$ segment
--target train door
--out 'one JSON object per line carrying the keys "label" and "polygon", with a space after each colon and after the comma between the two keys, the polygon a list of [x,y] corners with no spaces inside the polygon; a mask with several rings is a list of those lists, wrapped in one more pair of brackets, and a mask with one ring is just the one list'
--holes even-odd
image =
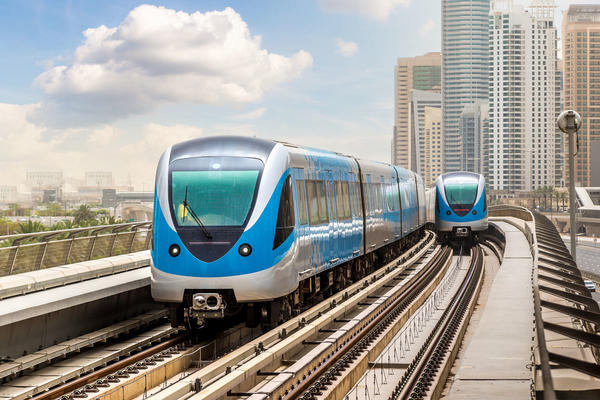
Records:
{"label": "train door", "polygon": [[327,203],[329,214],[329,223],[328,236],[327,240],[329,244],[328,248],[329,252],[326,259],[329,262],[327,267],[330,267],[332,263],[337,262],[338,255],[340,254],[339,250],[339,223],[336,211],[336,203],[335,192],[334,175],[331,170],[326,170],[324,173],[324,179],[326,183]]}

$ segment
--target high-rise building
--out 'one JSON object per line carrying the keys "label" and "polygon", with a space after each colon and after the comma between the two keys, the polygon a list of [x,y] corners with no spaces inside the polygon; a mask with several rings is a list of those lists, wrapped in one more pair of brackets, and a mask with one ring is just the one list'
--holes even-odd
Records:
{"label": "high-rise building", "polygon": [[463,140],[463,153],[461,163],[461,169],[465,171],[469,171],[478,173],[482,173],[482,149],[483,123],[487,116],[488,105],[487,101],[480,100],[475,103],[465,105],[459,117],[459,132],[460,136]]}
{"label": "high-rise building", "polygon": [[[566,109],[574,109],[583,117],[583,124],[578,133],[579,147],[575,158],[576,184],[583,186],[600,186],[600,170],[592,168],[593,160],[600,160],[600,155],[598,151],[600,142],[600,4],[593,5],[570,5],[568,10],[563,13],[562,22],[563,75],[564,93],[564,105]],[[568,150],[565,145],[565,151],[568,155]],[[567,167],[564,172],[568,174]]]}
{"label": "high-rise building", "polygon": [[17,188],[16,186],[4,185],[0,185],[0,204],[10,203],[18,201],[17,200]]}
{"label": "high-rise building", "polygon": [[423,154],[424,162],[427,166],[422,174],[426,187],[433,187],[438,176],[442,174],[442,166],[443,162],[442,155],[443,148],[442,143],[442,113],[441,108],[426,106],[424,109],[424,128],[423,141],[424,145]]}
{"label": "high-rise building", "polygon": [[426,107],[432,107],[441,108],[441,93],[438,91],[431,91],[412,89],[410,92],[410,97],[409,112],[410,116],[409,120],[410,142],[410,169],[423,176],[430,165],[425,162],[424,151],[424,131],[425,127],[424,122]]}
{"label": "high-rise building", "polygon": [[[466,105],[488,100],[489,73],[488,68],[489,55],[488,48],[488,18],[490,6],[490,0],[442,0],[442,94],[444,157],[444,172],[457,171],[461,169],[464,155],[463,140],[460,131],[460,117]],[[476,158],[472,153],[465,156],[471,159]],[[477,136],[482,136],[480,131]]]}
{"label": "high-rise building", "polygon": [[492,2],[492,10],[490,14],[490,76],[491,80],[489,106],[488,165],[488,186],[495,190],[528,191],[545,186],[554,186],[556,182],[556,112],[561,99],[556,96],[556,72],[557,68],[556,47],[556,30],[553,24],[554,5],[552,0],[534,0],[527,11],[522,5],[513,5],[511,0]]}
{"label": "high-rise building", "polygon": [[41,189],[48,188],[59,187],[63,185],[63,173],[59,171],[26,171],[26,184],[32,189]]}
{"label": "high-rise building", "polygon": [[407,168],[411,168],[411,161],[415,143],[411,140],[410,129],[410,112],[409,108],[410,100],[410,93],[411,89],[440,91],[441,81],[441,57],[439,52],[432,52],[422,56],[407,58],[399,58],[395,67],[395,123],[392,144],[392,162],[397,165]]}
{"label": "high-rise building", "polygon": [[113,185],[113,179],[112,172],[108,171],[86,171],[85,174],[85,185],[89,187],[103,188],[112,187]]}

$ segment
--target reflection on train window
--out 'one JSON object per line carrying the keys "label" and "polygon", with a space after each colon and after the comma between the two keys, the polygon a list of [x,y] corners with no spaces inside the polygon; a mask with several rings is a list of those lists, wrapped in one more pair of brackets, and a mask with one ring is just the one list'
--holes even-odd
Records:
{"label": "reflection on train window", "polygon": [[315,181],[317,191],[317,195],[319,200],[319,213],[318,211],[319,219],[319,223],[324,223],[328,222],[327,203],[325,185],[323,181]]}
{"label": "reflection on train window", "polygon": [[293,197],[292,193],[291,176],[288,176],[285,181],[282,189],[279,206],[274,240],[273,249],[275,249],[281,245],[290,235],[293,231],[295,225]]}
{"label": "reflection on train window", "polygon": [[[199,226],[198,221],[207,226],[242,226],[248,216],[252,202],[259,173],[259,170],[230,171],[226,170],[212,170],[210,171],[173,171],[171,177],[172,182],[171,191],[171,202],[178,226]],[[193,213],[198,219],[192,218]]]}
{"label": "reflection on train window", "polygon": [[343,206],[342,182],[336,182],[334,183],[336,194],[336,210],[338,218],[339,219],[343,219],[344,215]]}
{"label": "reflection on train window", "polygon": [[343,215],[343,219],[351,219],[350,201],[349,186],[348,182],[342,182],[341,185],[342,189],[343,205],[344,212]]}
{"label": "reflection on train window", "polygon": [[306,181],[308,201],[309,221],[311,225],[316,225],[328,222],[327,209],[327,202],[325,190],[325,186],[323,181],[314,181]]}
{"label": "reflection on train window", "polygon": [[298,202],[299,221],[301,225],[305,225],[308,221],[307,216],[307,210],[305,192],[305,184],[304,180],[296,180],[296,189]]}
{"label": "reflection on train window", "polygon": [[306,181],[307,193],[308,202],[309,220],[311,225],[315,225],[319,223],[318,204],[316,189],[314,181]]}

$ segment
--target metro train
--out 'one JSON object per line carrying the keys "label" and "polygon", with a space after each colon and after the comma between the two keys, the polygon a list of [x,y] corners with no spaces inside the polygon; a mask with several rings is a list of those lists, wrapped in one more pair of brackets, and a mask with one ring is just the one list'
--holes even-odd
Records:
{"label": "metro train", "polygon": [[242,316],[249,326],[272,326],[298,312],[302,305],[336,291],[370,273],[377,265],[397,257],[404,247],[417,241],[423,234],[427,219],[425,189],[422,178],[411,171],[384,163],[362,160],[337,153],[268,140],[245,137],[222,136],[196,139],[173,145],[166,150],[159,161],[156,177],[152,253],[151,293],[156,301],[168,304],[172,324],[193,330],[210,320],[235,315]]}
{"label": "metro train", "polygon": [[436,179],[435,200],[435,223],[438,235],[442,241],[461,242],[478,241],[480,234],[488,228],[488,216],[485,181],[482,175],[470,172],[450,172],[442,175]]}

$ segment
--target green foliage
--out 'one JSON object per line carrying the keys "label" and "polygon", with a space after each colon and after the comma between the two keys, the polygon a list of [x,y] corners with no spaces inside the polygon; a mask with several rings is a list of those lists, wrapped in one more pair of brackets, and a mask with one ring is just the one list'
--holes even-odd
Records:
{"label": "green foliage", "polygon": [[33,221],[29,220],[26,222],[20,223],[18,224],[17,233],[29,233],[42,232],[47,230],[46,226],[40,222],[38,221]]}
{"label": "green foliage", "polygon": [[[83,203],[78,209],[73,212],[73,218],[74,216],[73,222],[75,225],[82,226],[92,226],[97,225],[96,213],[92,211],[89,205]],[[93,223],[96,222],[96,224]]]}
{"label": "green foliage", "polygon": [[59,203],[49,203],[45,205],[45,209],[37,211],[37,215],[42,216],[58,216],[67,214],[63,206]]}

